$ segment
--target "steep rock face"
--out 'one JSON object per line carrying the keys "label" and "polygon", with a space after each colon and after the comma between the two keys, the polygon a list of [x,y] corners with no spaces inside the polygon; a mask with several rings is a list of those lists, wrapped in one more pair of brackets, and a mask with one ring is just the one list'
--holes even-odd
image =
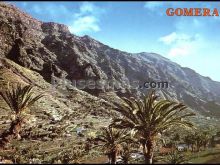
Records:
{"label": "steep rock face", "polygon": [[[0,45],[0,57],[9,59],[26,68],[39,73],[48,83],[58,86],[59,82],[63,87],[63,93],[67,92],[74,86],[74,82],[81,80],[92,80],[98,83],[104,82],[104,85],[99,88],[90,88],[87,86],[81,90],[88,92],[93,95],[105,98],[106,92],[114,93],[120,96],[124,96],[128,97],[132,95],[139,96],[148,91],[146,88],[138,88],[143,85],[145,81],[166,81],[170,84],[168,89],[158,89],[162,96],[165,92],[170,98],[185,102],[193,109],[206,115],[219,115],[219,112],[212,113],[212,106],[208,106],[213,101],[217,107],[220,102],[220,83],[211,80],[198,74],[194,71],[188,68],[184,68],[177,64],[155,53],[139,53],[133,54],[114,49],[95,40],[88,36],[79,37],[70,33],[67,26],[50,22],[46,23],[36,20],[13,6],[4,3],[0,3],[0,40],[3,44]],[[79,86],[75,86],[80,89]]]}

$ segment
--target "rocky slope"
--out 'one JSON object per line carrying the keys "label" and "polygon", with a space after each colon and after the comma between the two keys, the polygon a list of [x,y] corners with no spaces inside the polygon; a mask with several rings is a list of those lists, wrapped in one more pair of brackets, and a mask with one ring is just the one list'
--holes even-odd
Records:
{"label": "rocky slope", "polygon": [[[10,81],[14,81],[14,76],[25,83],[34,83],[43,91],[51,87],[56,94],[49,93],[50,97],[45,101],[48,107],[43,107],[49,110],[48,114],[52,114],[61,120],[65,115],[74,113],[77,111],[82,113],[86,110],[91,110],[91,113],[98,113],[99,108],[101,113],[95,115],[100,115],[105,112],[105,109],[110,109],[110,102],[119,100],[118,96],[140,96],[148,91],[146,88],[138,88],[148,81],[166,81],[170,84],[168,89],[158,89],[162,96],[165,92],[167,97],[184,102],[197,112],[210,116],[220,116],[220,83],[213,81],[209,78],[200,75],[194,71],[188,68],[184,68],[177,64],[157,54],[151,53],[141,53],[133,54],[114,49],[95,40],[88,36],[79,37],[70,33],[67,26],[51,22],[47,23],[35,19],[20,10],[14,6],[0,2],[0,43],[1,73],[2,80],[7,78],[3,74],[11,74]],[[86,83],[97,83],[96,89],[88,85],[83,88],[80,84],[80,80],[87,80]],[[40,108],[45,103],[39,103]],[[107,106],[101,107],[102,103]]]}

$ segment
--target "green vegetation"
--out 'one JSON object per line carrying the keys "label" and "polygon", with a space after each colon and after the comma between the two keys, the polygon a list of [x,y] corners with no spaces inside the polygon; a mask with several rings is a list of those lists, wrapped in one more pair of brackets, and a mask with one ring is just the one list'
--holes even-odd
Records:
{"label": "green vegetation", "polygon": [[118,105],[118,107],[114,109],[120,113],[123,117],[114,119],[112,126],[122,129],[124,128],[131,129],[132,134],[139,140],[142,146],[143,152],[145,159],[145,163],[152,164],[153,160],[153,152],[154,148],[157,138],[158,134],[160,134],[173,126],[178,126],[190,127],[194,125],[185,119],[190,116],[194,116],[194,114],[185,112],[187,108],[184,104],[171,101],[167,100],[158,100],[158,96],[156,96],[155,92],[152,92],[142,100],[137,100],[133,98],[131,99],[124,98],[125,104]]}
{"label": "green vegetation", "polygon": [[[123,103],[117,103],[112,112],[112,122],[108,123],[109,119],[103,120],[101,125],[99,119],[87,114],[88,121],[84,122],[82,118],[62,130],[65,127],[60,127],[60,131],[45,134],[45,138],[33,140],[30,144],[24,132],[28,130],[22,129],[24,125],[27,111],[36,101],[44,96],[41,94],[36,94],[32,91],[33,87],[29,85],[23,86],[18,85],[16,86],[11,86],[11,89],[1,90],[0,95],[11,110],[12,114],[11,116],[12,120],[10,124],[9,129],[4,131],[1,135],[1,144],[0,157],[9,160],[15,163],[75,163],[92,162],[93,158],[97,158],[97,163],[106,163],[106,161],[111,164],[122,163],[126,164],[133,163],[166,163],[179,164],[192,162],[193,163],[206,163],[219,161],[220,150],[214,146],[217,144],[215,138],[218,137],[217,128],[200,126],[193,123],[190,117],[194,116],[194,113],[188,112],[187,108],[184,104],[168,100],[160,100],[158,96],[153,91],[142,100],[123,98]],[[62,134],[65,130],[71,135],[67,138],[57,138],[58,134]],[[78,128],[87,128],[83,131],[77,134]],[[184,144],[184,150],[178,147]],[[40,126],[32,129],[39,130]],[[54,130],[51,126],[48,130]],[[56,134],[52,139],[48,138]],[[7,147],[10,143],[10,148]]]}
{"label": "green vegetation", "polygon": [[179,164],[186,163],[187,161],[186,155],[183,155],[185,154],[181,152],[176,150],[172,150],[174,151],[169,152],[167,156],[166,156],[164,161],[169,164]]}
{"label": "green vegetation", "polygon": [[190,153],[188,157],[189,157],[189,160],[188,161],[192,163],[219,163],[220,159],[220,149],[218,148],[211,148],[207,149],[203,151],[194,153]]}
{"label": "green vegetation", "polygon": [[20,134],[23,122],[24,124],[25,122],[24,118],[25,116],[24,114],[27,109],[31,106],[38,100],[42,97],[44,96],[42,95],[32,96],[34,95],[32,91],[33,87],[34,86],[27,85],[29,86],[22,87],[19,85],[15,86],[17,87],[13,87],[10,91],[9,87],[4,91],[0,91],[0,95],[4,100],[10,108],[13,114],[12,117],[12,121],[9,130],[5,131],[2,135],[0,143],[0,147],[3,148],[14,138],[20,138]]}
{"label": "green vegetation", "polygon": [[110,127],[104,128],[102,128],[102,131],[98,138],[95,140],[101,141],[102,143],[101,148],[102,146],[102,149],[108,156],[110,164],[115,164],[116,162],[116,158],[118,154],[121,149],[121,145],[124,143],[132,142],[132,139],[131,139],[129,134],[128,134],[127,130],[118,130],[109,126]]}

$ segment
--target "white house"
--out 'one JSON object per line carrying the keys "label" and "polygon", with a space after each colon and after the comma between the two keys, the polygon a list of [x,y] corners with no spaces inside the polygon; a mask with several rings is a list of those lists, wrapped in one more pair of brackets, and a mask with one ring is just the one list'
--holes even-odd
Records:
{"label": "white house", "polygon": [[178,152],[179,151],[183,151],[187,149],[187,145],[185,144],[178,144],[177,147]]}

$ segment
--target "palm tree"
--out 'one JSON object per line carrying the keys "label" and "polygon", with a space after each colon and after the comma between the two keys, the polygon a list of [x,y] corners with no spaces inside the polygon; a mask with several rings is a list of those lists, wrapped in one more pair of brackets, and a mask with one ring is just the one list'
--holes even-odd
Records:
{"label": "palm tree", "polygon": [[105,150],[108,156],[110,164],[116,164],[116,158],[118,154],[121,149],[121,144],[125,142],[132,142],[132,138],[131,140],[130,135],[127,131],[128,130],[120,130],[113,128],[109,126],[107,127],[102,128],[101,135],[96,139],[101,142],[103,143],[101,145],[103,150]]}
{"label": "palm tree", "polygon": [[137,147],[135,142],[133,143],[124,143],[122,144],[122,148],[123,148],[121,153],[123,153],[121,155],[123,163],[125,164],[129,164],[129,163],[132,159],[131,155],[133,150]]}
{"label": "palm tree", "polygon": [[14,88],[10,89],[8,84],[8,88],[9,89],[0,91],[0,95],[9,107],[12,112],[13,113],[14,113],[13,117],[9,130],[4,132],[1,136],[0,147],[4,148],[13,138],[20,137],[21,128],[23,123],[24,123],[24,112],[29,108],[38,100],[43,96],[42,94],[34,96],[33,90],[33,86],[29,85],[23,87],[20,85],[16,85]]}
{"label": "palm tree", "polygon": [[143,100],[137,100],[133,98],[129,99],[123,97],[124,103],[122,104],[117,104],[115,110],[121,114],[121,117],[113,119],[113,123],[111,125],[116,128],[127,129],[131,129],[132,134],[139,139],[142,146],[143,152],[145,159],[145,163],[151,164],[153,160],[153,153],[154,147],[156,140],[158,134],[163,132],[173,126],[177,126],[178,125],[183,126],[188,128],[193,126],[193,124],[183,119],[194,115],[194,113],[188,113],[184,111],[188,108],[183,104],[172,101],[166,100],[158,100],[159,96],[155,95],[155,91],[153,91],[147,96],[145,96]]}

